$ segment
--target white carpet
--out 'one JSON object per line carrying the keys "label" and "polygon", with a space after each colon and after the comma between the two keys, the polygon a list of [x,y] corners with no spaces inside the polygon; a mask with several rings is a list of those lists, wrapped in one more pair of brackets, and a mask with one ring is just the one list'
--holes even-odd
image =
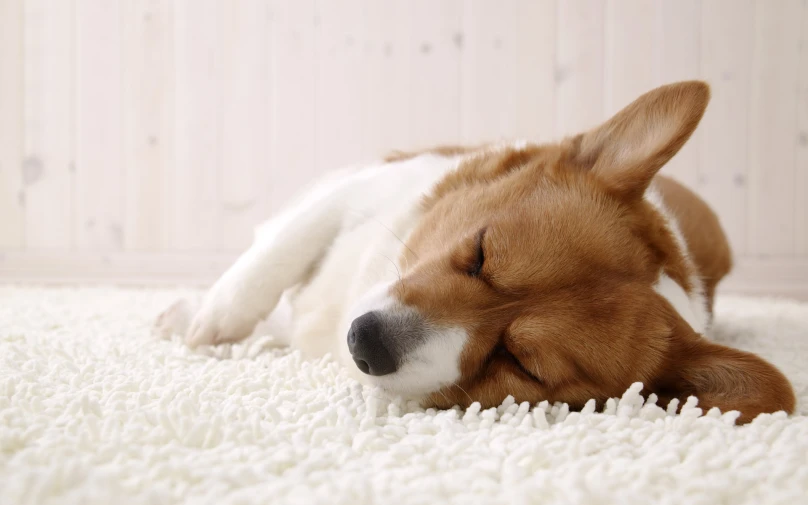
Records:
{"label": "white carpet", "polygon": [[294,352],[270,350],[270,338],[210,351],[229,360],[193,353],[177,342],[156,340],[149,331],[156,314],[181,295],[176,291],[0,287],[0,501],[3,505],[171,503],[258,504],[535,503],[808,504],[808,304],[732,298],[719,299],[714,339],[759,353],[779,366],[796,386],[801,416],[767,415],[744,427],[733,426],[734,414],[699,416],[700,409],[689,407],[676,417],[651,404],[644,407],[635,387],[601,413],[570,413],[562,406],[504,404],[494,411],[425,411],[378,397],[345,377],[336,364],[325,360],[307,364]]}

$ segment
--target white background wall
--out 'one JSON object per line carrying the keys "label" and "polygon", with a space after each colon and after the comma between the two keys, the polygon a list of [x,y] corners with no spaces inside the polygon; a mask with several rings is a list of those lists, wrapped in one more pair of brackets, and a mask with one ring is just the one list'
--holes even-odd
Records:
{"label": "white background wall", "polygon": [[552,139],[590,127],[653,86],[678,79],[703,78],[713,85],[713,101],[695,138],[665,170],[697,190],[718,210],[738,256],[738,267],[728,289],[808,296],[808,2],[802,0],[170,0],[0,0],[0,278],[49,280],[208,281],[250,240],[252,226],[284,202],[293,190],[328,169],[374,157],[391,149],[516,137]]}

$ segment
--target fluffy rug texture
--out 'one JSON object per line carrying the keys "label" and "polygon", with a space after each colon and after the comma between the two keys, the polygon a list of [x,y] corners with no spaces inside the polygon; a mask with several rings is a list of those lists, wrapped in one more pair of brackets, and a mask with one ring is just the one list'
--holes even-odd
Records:
{"label": "fluffy rug texture", "polygon": [[274,348],[271,337],[254,338],[245,344],[190,351],[178,341],[154,338],[150,329],[156,315],[184,293],[179,291],[9,287],[0,287],[0,503],[109,504],[162,503],[267,504],[459,503],[674,504],[808,504],[808,305],[772,300],[720,297],[712,339],[758,353],[780,367],[793,382],[799,399],[799,415],[763,415],[747,426],[735,426],[736,413],[701,412],[692,398],[676,416],[642,399],[638,383],[597,413],[591,404],[582,412],[569,412],[565,405],[516,404],[508,398],[498,409],[425,410],[356,384],[329,358],[307,363],[297,352]]}

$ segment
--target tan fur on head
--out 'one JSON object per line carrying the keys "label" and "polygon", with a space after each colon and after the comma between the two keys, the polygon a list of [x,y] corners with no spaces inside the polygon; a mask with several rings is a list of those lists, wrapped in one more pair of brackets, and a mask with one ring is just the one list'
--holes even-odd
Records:
{"label": "tan fur on head", "polygon": [[[710,236],[714,245],[699,242],[695,251],[682,251],[661,213],[643,197],[659,169],[680,149],[695,129],[709,101],[709,88],[702,82],[682,82],[648,92],[598,128],[557,144],[476,152],[436,186],[423,203],[424,217],[407,242],[401,281],[395,291],[399,301],[418,310],[430,325],[463,328],[470,336],[461,356],[459,383],[430,396],[430,403],[444,407],[480,399],[484,406],[497,405],[510,393],[519,401],[565,401],[578,408],[591,398],[601,401],[621,394],[633,382],[642,381],[648,391],[667,399],[698,395],[704,408],[741,409],[746,422],[759,413],[794,409],[794,398],[789,383],[775,368],[753,355],[709,343],[693,331],[666,299],[652,288],[663,272],[689,293],[696,288],[690,279],[703,276],[710,303],[715,285],[731,266],[727,242],[710,209],[699,211],[683,229],[686,239]],[[664,198],[685,204],[691,213],[704,206],[692,193],[678,194],[679,186],[660,185]]]}

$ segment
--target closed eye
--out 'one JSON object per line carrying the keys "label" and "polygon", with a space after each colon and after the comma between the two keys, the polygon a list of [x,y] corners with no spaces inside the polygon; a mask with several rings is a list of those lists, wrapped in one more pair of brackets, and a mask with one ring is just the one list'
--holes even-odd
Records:
{"label": "closed eye", "polygon": [[467,271],[468,274],[473,277],[479,277],[482,271],[485,261],[485,254],[483,246],[483,239],[487,228],[482,228],[478,233],[476,237],[476,250],[474,258]]}
{"label": "closed eye", "polygon": [[499,358],[508,361],[520,371],[523,375],[537,383],[542,384],[544,383],[538,377],[525,367],[517,357],[513,353],[509,351],[505,345],[501,343],[497,345],[492,353],[492,358]]}

